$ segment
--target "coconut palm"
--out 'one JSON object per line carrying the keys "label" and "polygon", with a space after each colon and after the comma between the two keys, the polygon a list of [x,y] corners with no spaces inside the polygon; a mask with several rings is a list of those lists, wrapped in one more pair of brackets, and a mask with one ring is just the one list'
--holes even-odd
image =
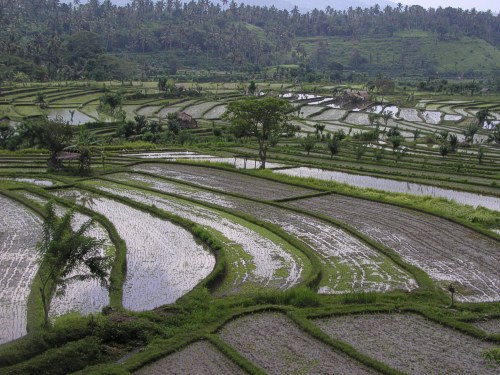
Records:
{"label": "coconut palm", "polygon": [[45,207],[46,214],[43,226],[42,239],[37,245],[37,249],[40,256],[39,289],[43,307],[45,325],[49,323],[48,316],[51,298],[54,291],[59,295],[64,295],[67,285],[73,282],[94,279],[98,279],[103,286],[107,286],[108,271],[110,267],[110,257],[103,255],[104,240],[99,240],[85,234],[94,226],[94,219],[89,220],[76,230],[72,228],[74,213],[73,209],[66,212],[61,219],[57,217],[53,203],[49,202]]}

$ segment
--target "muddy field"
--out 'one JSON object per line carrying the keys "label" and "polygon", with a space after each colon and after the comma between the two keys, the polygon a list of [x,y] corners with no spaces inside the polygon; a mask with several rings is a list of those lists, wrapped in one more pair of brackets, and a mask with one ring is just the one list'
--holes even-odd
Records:
{"label": "muddy field", "polygon": [[411,276],[397,266],[387,258],[344,231],[325,222],[309,216],[293,212],[289,210],[210,192],[180,184],[132,173],[116,174],[110,177],[122,181],[133,181],[150,186],[167,193],[174,193],[249,214],[259,219],[279,226],[285,231],[309,245],[322,259],[324,270],[323,277],[319,287],[320,293],[343,293],[353,291],[387,291],[395,289],[411,290],[418,286]]}
{"label": "muddy field", "polygon": [[345,222],[351,225],[361,232],[398,252],[404,260],[419,267],[425,271],[445,289],[451,282],[458,287],[457,297],[461,302],[500,301],[500,280],[499,276],[500,263],[499,242],[454,223],[434,216],[389,205],[355,198],[335,195],[321,197],[294,201],[290,205],[314,212],[320,213]]}
{"label": "muddy field", "polygon": [[[127,246],[127,272],[123,288],[123,304],[125,308],[135,311],[142,311],[149,310],[162,305],[173,302],[196,286],[198,282],[207,276],[212,270],[215,264],[214,256],[202,246],[196,242],[192,235],[184,229],[169,222],[161,220],[141,211],[107,198],[97,197],[90,197],[85,204],[93,210],[106,216],[114,225]],[[80,197],[85,194],[76,190],[66,190],[59,193],[60,196],[67,197],[75,196]]]}
{"label": "muddy field", "polygon": [[374,374],[375,372],[369,369],[311,337],[302,331],[290,320],[286,316],[276,313],[263,313],[243,317],[229,323],[219,333],[220,337],[245,357],[270,374],[343,374],[347,375],[362,374]]}
{"label": "muddy field", "polygon": [[183,349],[137,371],[133,374],[140,375],[219,375],[242,375],[246,373],[221,353],[211,344],[205,341],[201,341],[192,344]]}
{"label": "muddy field", "polygon": [[498,317],[497,319],[493,319],[477,322],[473,324],[480,329],[481,329],[490,334],[500,334],[500,320]]}
{"label": "muddy field", "polygon": [[370,315],[354,315],[319,319],[314,322],[324,331],[332,337],[346,342],[360,352],[387,364],[400,371],[411,374],[498,374],[499,368],[488,367],[482,355],[483,351],[493,346],[427,320],[421,316],[410,314],[372,314]]}
{"label": "muddy field", "polygon": [[27,312],[27,302],[31,283],[35,276],[38,269],[38,257],[35,247],[41,233],[41,220],[32,212],[20,204],[0,195],[0,205],[1,209],[0,222],[0,344],[16,339],[26,334]]}
{"label": "muddy field", "polygon": [[173,178],[181,181],[193,183],[202,186],[220,190],[225,192],[236,193],[259,199],[272,200],[301,196],[315,193],[315,191],[257,178],[226,171],[209,168],[171,164],[167,165],[157,164],[143,164],[132,167],[133,170],[153,173],[163,177]]}

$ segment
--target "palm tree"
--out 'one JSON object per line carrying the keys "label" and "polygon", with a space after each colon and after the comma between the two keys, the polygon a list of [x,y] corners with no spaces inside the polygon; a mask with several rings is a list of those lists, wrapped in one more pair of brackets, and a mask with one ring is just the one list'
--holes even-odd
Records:
{"label": "palm tree", "polygon": [[42,239],[37,245],[37,249],[40,255],[39,288],[44,314],[45,326],[49,322],[48,317],[51,297],[54,291],[59,295],[64,295],[66,286],[72,282],[98,279],[104,287],[108,285],[107,279],[109,272],[111,257],[103,255],[103,247],[106,240],[98,240],[85,234],[94,226],[94,219],[89,220],[76,230],[72,229],[72,224],[75,211],[72,209],[65,213],[61,219],[57,217],[53,203],[49,202],[45,207],[46,214],[43,226]]}

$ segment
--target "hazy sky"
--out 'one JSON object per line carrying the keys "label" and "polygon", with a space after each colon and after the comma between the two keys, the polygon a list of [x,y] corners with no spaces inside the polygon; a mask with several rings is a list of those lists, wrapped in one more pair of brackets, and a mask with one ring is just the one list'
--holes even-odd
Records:
{"label": "hazy sky", "polygon": [[438,6],[445,7],[450,6],[456,8],[469,9],[476,8],[476,10],[486,10],[490,9],[494,12],[500,12],[500,1],[496,0],[412,0],[391,0],[396,3],[400,2],[405,5],[420,5],[426,8],[432,7],[437,8]]}
{"label": "hazy sky", "polygon": [[[395,3],[400,2],[405,5],[420,5],[426,8],[432,7],[436,8],[440,6],[445,7],[451,6],[452,7],[466,9],[471,9],[475,7],[478,10],[484,11],[489,9],[496,13],[500,13],[500,0],[389,0]],[[285,0],[290,3],[297,4],[300,8],[301,4],[304,8],[309,8],[314,1],[306,0]],[[125,4],[132,0],[110,0],[116,4]],[[378,0],[361,0],[366,3],[376,3]],[[234,0],[238,3],[248,3],[248,0]],[[71,2],[71,0],[60,0],[63,2]],[[269,0],[268,3],[272,4],[274,0]],[[81,0],[82,4],[88,0]],[[213,3],[217,2],[217,0],[211,0]],[[330,3],[336,2],[334,0]],[[321,1],[322,4],[325,1]]]}

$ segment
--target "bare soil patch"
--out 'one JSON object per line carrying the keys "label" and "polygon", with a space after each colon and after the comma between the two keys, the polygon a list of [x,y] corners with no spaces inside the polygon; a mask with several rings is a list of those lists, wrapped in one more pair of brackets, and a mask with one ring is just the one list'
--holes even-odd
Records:
{"label": "bare soil patch", "polygon": [[219,334],[221,338],[238,351],[246,358],[262,368],[269,374],[370,374],[376,373],[350,358],[333,350],[333,349],[303,332],[290,320],[286,316],[276,313],[263,313],[243,317],[227,324]]}
{"label": "bare soil patch", "polygon": [[245,372],[227,358],[221,353],[211,344],[205,341],[200,341],[190,345],[185,348],[135,372],[136,375],[187,375],[222,374],[232,375],[245,374]]}
{"label": "bare soil patch", "polygon": [[290,205],[328,216],[348,223],[364,234],[397,251],[404,260],[421,268],[444,289],[452,282],[458,289],[457,298],[462,302],[500,301],[500,279],[499,275],[500,261],[499,242],[453,222],[431,215],[387,204],[379,203],[356,198],[337,195],[319,197],[294,201]]}
{"label": "bare soil patch", "polygon": [[158,175],[196,184],[201,186],[244,195],[254,198],[269,200],[281,199],[312,194],[316,191],[292,186],[284,184],[227,171],[210,168],[198,167],[186,165],[167,164],[144,164],[132,167],[134,170],[154,173]]}
{"label": "bare soil patch", "polygon": [[488,367],[482,355],[483,350],[490,348],[493,344],[488,344],[430,321],[420,316],[412,314],[372,314],[370,315],[353,315],[320,319],[314,321],[321,329],[334,338],[345,341],[362,353],[381,361],[398,370],[411,374],[498,374],[498,368]]}

